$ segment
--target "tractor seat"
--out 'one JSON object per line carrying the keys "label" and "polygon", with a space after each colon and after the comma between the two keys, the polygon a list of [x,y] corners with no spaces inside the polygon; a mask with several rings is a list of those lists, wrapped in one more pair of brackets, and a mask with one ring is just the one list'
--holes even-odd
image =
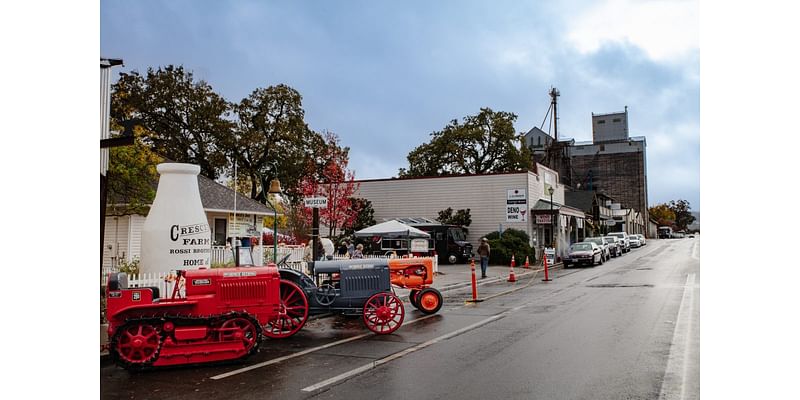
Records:
{"label": "tractor seat", "polygon": [[151,289],[152,293],[152,299],[155,301],[159,299],[160,297],[160,291],[158,287],[144,287],[141,289]]}
{"label": "tractor seat", "polygon": [[[126,273],[119,272],[121,273],[110,274],[108,284],[109,290],[113,291],[117,290],[134,289],[128,287],[128,278]],[[150,289],[152,292],[152,297],[154,301],[160,299],[160,291],[159,287],[144,287],[135,289]]]}
{"label": "tractor seat", "polygon": [[128,288],[128,282],[127,273],[120,272],[109,275],[108,286],[109,290],[120,290]]}

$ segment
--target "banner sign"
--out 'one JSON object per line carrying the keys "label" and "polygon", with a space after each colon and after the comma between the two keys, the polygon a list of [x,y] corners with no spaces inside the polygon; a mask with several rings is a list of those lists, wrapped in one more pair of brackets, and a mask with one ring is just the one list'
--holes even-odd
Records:
{"label": "banner sign", "polygon": [[548,266],[552,266],[555,262],[555,249],[553,248],[545,248],[544,251],[545,258],[547,259]]}
{"label": "banner sign", "polygon": [[410,251],[413,252],[427,252],[429,251],[428,244],[428,240],[426,239],[412,239],[411,242],[411,247]]}
{"label": "banner sign", "polygon": [[235,219],[233,214],[228,214],[228,236],[233,237],[237,237],[258,236],[259,232],[253,220],[253,216],[249,214],[236,214]]}
{"label": "banner sign", "polygon": [[536,224],[539,225],[550,225],[552,220],[551,219],[551,215],[549,214],[538,214],[535,216],[536,220]]}
{"label": "banner sign", "polygon": [[507,192],[506,211],[507,217],[506,222],[527,222],[528,207],[527,206],[527,191],[524,189],[508,189]]}

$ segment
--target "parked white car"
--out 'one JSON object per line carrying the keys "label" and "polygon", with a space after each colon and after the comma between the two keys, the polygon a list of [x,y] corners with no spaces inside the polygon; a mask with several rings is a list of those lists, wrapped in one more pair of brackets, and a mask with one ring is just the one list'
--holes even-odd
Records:
{"label": "parked white car", "polygon": [[615,236],[605,236],[604,239],[608,240],[610,251],[613,257],[617,257],[623,255],[623,244],[621,240]]}
{"label": "parked white car", "polygon": [[630,251],[631,247],[628,235],[626,232],[612,232],[607,234],[610,236],[614,236],[618,238],[622,241],[623,247],[623,253],[626,253]]}
{"label": "parked white car", "polygon": [[638,236],[634,234],[635,235],[629,235],[628,237],[630,244],[631,248],[637,248],[641,247],[641,242]]}
{"label": "parked white car", "polygon": [[646,245],[646,237],[642,234],[636,234],[636,236],[638,236],[642,246]]}
{"label": "parked white car", "polygon": [[596,244],[601,248],[604,261],[610,260],[611,256],[611,251],[609,242],[603,237],[589,237],[582,240],[585,242],[592,242]]}

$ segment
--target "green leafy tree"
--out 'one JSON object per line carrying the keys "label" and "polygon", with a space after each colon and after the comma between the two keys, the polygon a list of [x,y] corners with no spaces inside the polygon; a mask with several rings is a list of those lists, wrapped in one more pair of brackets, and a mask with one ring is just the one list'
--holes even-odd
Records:
{"label": "green leafy tree", "polygon": [[238,120],[232,134],[225,139],[223,146],[230,159],[237,163],[238,173],[247,177],[250,184],[250,197],[264,203],[271,179],[279,178],[285,191],[297,199],[297,189],[301,178],[313,171],[310,157],[325,146],[322,136],[310,130],[304,120],[304,111],[302,107],[302,97],[298,91],[284,84],[256,89],[246,98],[233,107]]}
{"label": "green leafy tree", "polygon": [[345,229],[345,235],[351,235],[356,231],[361,230],[376,224],[374,217],[374,209],[370,200],[363,198],[351,198],[351,204],[354,210],[357,212],[355,220],[351,226]]}
{"label": "green leafy tree", "polygon": [[496,112],[488,108],[482,108],[478,114],[465,117],[462,122],[453,119],[442,131],[433,132],[431,141],[417,147],[408,154],[409,169],[400,169],[400,177],[435,176],[453,174],[472,174],[519,171],[528,168],[530,161],[529,150],[523,145],[520,137],[515,134],[513,124],[517,117],[515,114],[501,111]]}
{"label": "green leafy tree", "polygon": [[695,217],[691,213],[691,209],[690,204],[688,201],[681,199],[677,200],[673,200],[669,202],[669,207],[671,211],[675,214],[675,227],[678,231],[682,231],[686,230],[688,225],[689,225],[695,221]]}
{"label": "green leafy tree", "polygon": [[449,207],[447,209],[439,211],[437,221],[438,221],[444,224],[456,225],[461,226],[466,234],[468,234],[468,230],[467,228],[472,222],[470,213],[470,209],[459,209],[453,215],[453,209]]}
{"label": "green leafy tree", "polygon": [[657,222],[659,226],[671,226],[675,223],[676,217],[674,212],[667,203],[662,203],[648,209],[650,217],[654,218]]}
{"label": "green leafy tree", "polygon": [[123,146],[110,148],[109,155],[107,197],[107,206],[106,215],[114,215],[118,216],[135,214],[146,215],[155,196],[156,186],[158,179],[158,174],[155,167],[162,159],[151,151],[147,145],[143,144],[141,140],[137,138],[132,146]]}
{"label": "green leafy tree", "polygon": [[142,139],[155,152],[173,161],[199,164],[202,174],[215,180],[229,163],[219,143],[229,135],[234,124],[226,118],[230,115],[230,105],[204,81],[195,81],[192,73],[187,71],[181,66],[170,65],[159,69],[148,68],[146,76],[142,76],[136,71],[129,73],[121,73],[118,81],[112,85],[112,99],[111,116],[118,123],[124,120],[137,119],[144,132]]}

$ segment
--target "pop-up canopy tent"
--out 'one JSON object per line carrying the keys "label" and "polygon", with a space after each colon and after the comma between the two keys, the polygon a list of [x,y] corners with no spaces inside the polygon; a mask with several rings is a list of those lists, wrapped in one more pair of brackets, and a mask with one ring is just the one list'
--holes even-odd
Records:
{"label": "pop-up canopy tent", "polygon": [[369,237],[380,236],[384,238],[401,238],[405,239],[422,238],[430,238],[430,234],[395,220],[391,220],[354,232],[355,237]]}

